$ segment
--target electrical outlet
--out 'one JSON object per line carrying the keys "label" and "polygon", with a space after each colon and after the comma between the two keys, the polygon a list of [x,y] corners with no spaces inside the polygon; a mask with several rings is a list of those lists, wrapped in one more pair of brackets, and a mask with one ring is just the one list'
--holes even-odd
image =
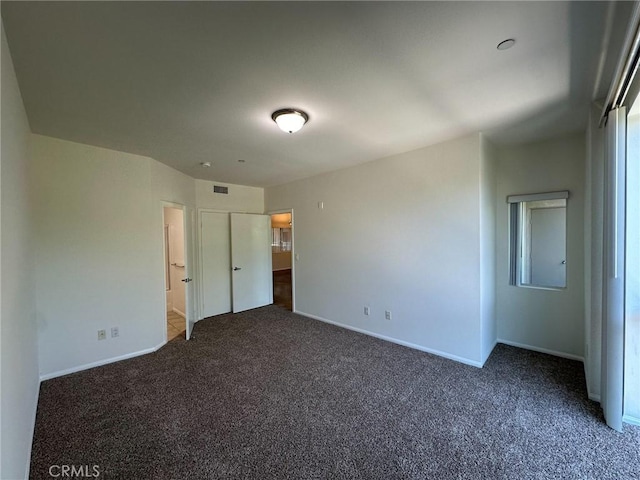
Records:
{"label": "electrical outlet", "polygon": [[103,330],[98,330],[98,340],[105,340],[106,338],[106,330],[102,329]]}
{"label": "electrical outlet", "polygon": [[364,306],[364,315],[367,316],[370,314],[370,308],[368,306]]}
{"label": "electrical outlet", "polygon": [[111,330],[111,336],[112,338],[119,337],[119,328],[117,327],[112,327]]}
{"label": "electrical outlet", "polygon": [[392,316],[391,311],[387,310],[385,312],[385,319],[387,320],[391,320],[392,318]]}

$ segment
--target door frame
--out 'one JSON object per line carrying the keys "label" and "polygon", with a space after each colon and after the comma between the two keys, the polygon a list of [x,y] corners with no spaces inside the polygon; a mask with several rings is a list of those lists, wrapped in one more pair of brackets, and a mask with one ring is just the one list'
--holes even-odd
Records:
{"label": "door frame", "polygon": [[271,210],[265,213],[270,216],[276,214],[287,213],[291,213],[291,239],[292,245],[291,256],[291,270],[292,292],[292,313],[296,313],[296,294],[295,296],[296,287],[295,276],[296,264],[295,247],[296,249],[295,231],[294,224],[295,226],[294,208],[290,208],[288,209]]}
{"label": "door frame", "polygon": [[[190,275],[195,276],[194,272],[190,271],[194,269],[195,265],[193,261],[193,245],[188,245],[187,238],[187,220],[188,210],[186,205],[174,202],[160,200],[161,208],[163,253],[163,261],[164,259],[164,252],[166,248],[164,232],[164,208],[173,208],[181,210],[183,214],[184,260],[185,266],[185,275]],[[197,316],[192,304],[190,297],[187,293],[189,286],[185,284],[185,340],[188,332],[189,325],[188,324],[190,315]],[[168,343],[167,334],[167,318],[166,295],[166,275],[163,275],[163,298],[164,296],[163,307],[164,315],[162,320],[163,344]],[[194,317],[192,320],[195,325],[196,320]],[[195,290],[193,299],[196,304],[195,299]],[[192,265],[189,270],[188,265]]]}

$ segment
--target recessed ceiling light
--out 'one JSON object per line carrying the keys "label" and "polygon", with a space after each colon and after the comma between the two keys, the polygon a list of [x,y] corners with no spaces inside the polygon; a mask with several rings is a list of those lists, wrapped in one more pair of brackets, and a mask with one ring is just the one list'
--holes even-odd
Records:
{"label": "recessed ceiling light", "polygon": [[497,45],[497,49],[500,50],[506,50],[514,46],[515,44],[515,40],[513,39],[508,39],[501,42]]}
{"label": "recessed ceiling light", "polygon": [[208,168],[212,166],[211,162],[203,162],[199,164],[204,168]]}
{"label": "recessed ceiling light", "polygon": [[290,108],[277,110],[272,114],[272,118],[281,130],[288,133],[293,133],[299,131],[309,119],[308,115],[303,111]]}

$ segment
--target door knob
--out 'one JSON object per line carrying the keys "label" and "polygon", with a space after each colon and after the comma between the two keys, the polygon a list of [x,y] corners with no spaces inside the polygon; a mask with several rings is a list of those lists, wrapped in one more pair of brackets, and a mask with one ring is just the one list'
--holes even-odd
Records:
{"label": "door knob", "polygon": [[191,282],[193,280],[190,278],[184,278],[186,279],[182,279],[181,281],[187,283]]}
{"label": "door knob", "polygon": [[560,263],[564,265],[565,263],[566,265],[566,260],[564,260]]}
{"label": "door knob", "polygon": [[241,267],[237,267],[237,266],[233,268],[233,271],[237,271],[241,270]]}

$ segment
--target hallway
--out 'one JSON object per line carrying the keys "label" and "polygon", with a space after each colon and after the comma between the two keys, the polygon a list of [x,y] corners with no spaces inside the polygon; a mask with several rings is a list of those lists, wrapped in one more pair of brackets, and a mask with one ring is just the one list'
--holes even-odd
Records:
{"label": "hallway", "polygon": [[292,312],[292,269],[287,269],[285,270],[273,271],[273,285],[274,293],[273,297],[274,305],[280,306]]}
{"label": "hallway", "polygon": [[185,320],[183,317],[172,311],[168,311],[167,314],[167,341],[170,341],[180,336],[185,337],[186,326],[185,325]]}

